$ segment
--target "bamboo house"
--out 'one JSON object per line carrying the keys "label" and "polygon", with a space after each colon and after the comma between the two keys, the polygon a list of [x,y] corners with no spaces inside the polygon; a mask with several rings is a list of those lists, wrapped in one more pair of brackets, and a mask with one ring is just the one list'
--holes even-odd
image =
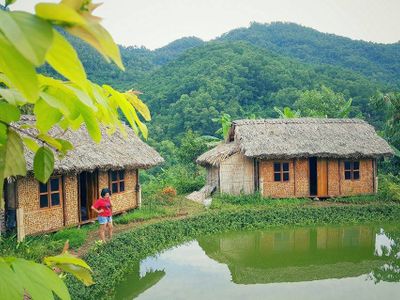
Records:
{"label": "bamboo house", "polygon": [[364,121],[357,119],[341,119],[300,118],[292,119],[240,120],[232,123],[227,140],[203,154],[197,159],[197,163],[207,168],[207,182],[208,190],[218,190],[223,193],[232,194],[249,194],[259,191],[262,196],[275,198],[298,197],[317,197],[321,198],[367,194],[374,194],[377,190],[377,159],[393,155],[393,151],[386,141],[377,135],[373,127]]}
{"label": "bamboo house", "polygon": [[[81,224],[92,220],[97,216],[91,209],[92,204],[99,196],[100,189],[108,186],[112,192],[113,208],[114,214],[138,207],[141,201],[141,194],[138,169],[148,169],[163,162],[163,158],[152,148],[146,144],[134,133],[132,129],[126,126],[127,138],[123,137],[119,131],[110,136],[106,134],[106,130],[102,127],[102,139],[100,143],[93,142],[84,126],[75,131],[71,130],[64,131],[57,127],[50,130],[49,134],[54,137],[62,138],[71,142],[75,146],[64,158],[55,161],[54,173],[45,185],[34,179],[33,172],[33,153],[25,148],[25,156],[27,164],[28,173],[26,177],[19,177],[6,180],[4,196],[6,204],[5,219],[6,226],[10,229],[17,227],[19,236],[55,231],[64,227]],[[36,121],[31,117],[22,116],[21,124],[29,124]]]}

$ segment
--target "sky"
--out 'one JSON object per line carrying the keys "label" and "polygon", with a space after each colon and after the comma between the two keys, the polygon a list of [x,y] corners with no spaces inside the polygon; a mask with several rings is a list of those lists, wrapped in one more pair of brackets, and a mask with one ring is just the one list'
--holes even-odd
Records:
{"label": "sky", "polygon": [[[144,46],[150,49],[159,48],[177,39],[187,36],[195,36],[207,41],[233,29],[241,27],[248,27],[251,21],[266,23],[277,21],[294,22],[323,32],[332,33],[354,39],[383,43],[392,43],[400,41],[400,0],[195,0],[93,0],[104,4],[96,10],[95,14],[103,18],[103,26],[110,32],[117,43],[127,46]],[[59,2],[54,0],[18,0],[10,9],[32,11],[35,4],[39,2]]]}

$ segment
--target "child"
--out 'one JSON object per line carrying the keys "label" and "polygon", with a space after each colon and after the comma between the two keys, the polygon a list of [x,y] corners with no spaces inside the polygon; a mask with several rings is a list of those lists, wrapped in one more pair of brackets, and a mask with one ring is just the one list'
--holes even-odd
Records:
{"label": "child", "polygon": [[99,230],[100,239],[105,243],[105,233],[107,229],[110,240],[112,237],[112,231],[113,227],[112,222],[112,207],[111,200],[110,195],[111,197],[111,192],[109,188],[103,188],[101,192],[101,197],[93,204],[91,208],[98,214],[98,220],[100,225]]}

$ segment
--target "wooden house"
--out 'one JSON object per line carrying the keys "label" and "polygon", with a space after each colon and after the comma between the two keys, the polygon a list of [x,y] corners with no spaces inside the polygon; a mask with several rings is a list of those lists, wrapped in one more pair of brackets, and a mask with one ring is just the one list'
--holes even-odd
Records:
{"label": "wooden house", "polygon": [[393,155],[393,151],[386,141],[377,135],[373,127],[362,120],[351,119],[299,118],[293,119],[241,120],[233,122],[227,140],[202,155],[197,159],[197,163],[207,168],[207,185],[216,188],[222,193],[233,194],[250,194],[257,191],[266,197],[280,198],[295,197],[330,197],[369,194],[374,194],[377,190],[377,158]]}
{"label": "wooden house", "polygon": [[[112,192],[113,210],[114,214],[138,207],[141,199],[138,169],[146,169],[157,165],[163,162],[163,158],[152,148],[143,142],[130,128],[126,126],[127,137],[123,137],[119,131],[110,136],[106,134],[106,130],[102,127],[102,140],[98,144],[92,141],[87,132],[86,128],[83,126],[76,131],[70,130],[64,131],[60,128],[56,127],[50,130],[49,134],[54,137],[58,137],[68,140],[75,146],[64,158],[55,161],[54,173],[46,184],[39,183],[33,176],[33,153],[25,148],[25,156],[27,164],[28,173],[26,177],[9,178],[5,183],[4,197],[6,204],[5,219],[6,227],[11,229],[17,227],[20,235],[28,235],[59,230],[65,227],[81,224],[92,220],[97,216],[91,209],[91,205],[99,196],[100,190],[105,187],[109,187]],[[31,117],[22,116],[21,124],[29,124],[36,121]]]}

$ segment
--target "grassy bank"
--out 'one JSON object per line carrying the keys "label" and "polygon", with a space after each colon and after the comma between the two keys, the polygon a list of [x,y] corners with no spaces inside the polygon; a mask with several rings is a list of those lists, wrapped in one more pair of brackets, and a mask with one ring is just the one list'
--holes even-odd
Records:
{"label": "grassy bank", "polygon": [[[75,227],[63,229],[58,232],[26,237],[23,242],[18,243],[15,234],[4,235],[0,237],[0,256],[14,256],[36,261],[41,262],[43,257],[58,254],[62,251],[65,241],[69,239],[70,251],[77,252],[80,247],[87,242],[89,238],[93,236],[97,238],[98,223],[93,224],[85,224],[79,228]],[[177,216],[192,215],[205,210],[201,205],[187,200],[182,196],[176,196],[172,199],[147,201],[142,209],[136,209],[114,217],[114,225],[116,232],[119,227],[130,223],[141,224],[145,224],[152,221],[173,218]]]}
{"label": "grassy bank", "polygon": [[299,225],[351,223],[358,223],[400,220],[400,206],[395,204],[369,204],[367,205],[355,205],[319,207],[308,205],[302,206],[298,205],[294,206],[289,205],[272,207],[267,205],[249,207],[245,206],[241,209],[212,209],[199,215],[175,221],[167,220],[139,228],[119,235],[110,243],[94,247],[84,258],[94,270],[94,278],[96,285],[87,288],[69,277],[67,281],[73,299],[109,299],[114,292],[114,288],[122,279],[133,263],[147,256],[202,235],[231,230],[252,229],[283,225]]}

